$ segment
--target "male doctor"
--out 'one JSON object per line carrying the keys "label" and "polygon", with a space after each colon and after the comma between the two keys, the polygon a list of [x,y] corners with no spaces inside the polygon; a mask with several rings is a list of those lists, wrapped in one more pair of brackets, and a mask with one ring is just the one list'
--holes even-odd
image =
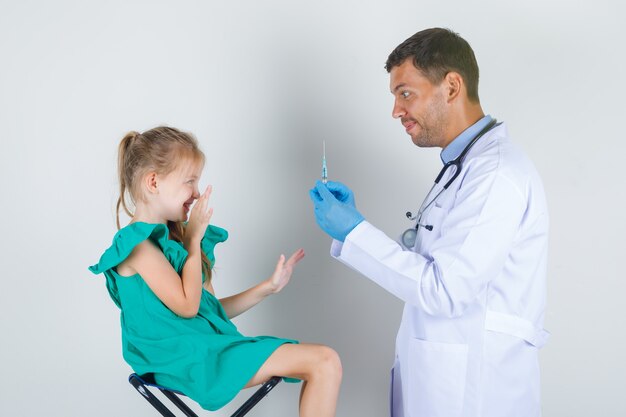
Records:
{"label": "male doctor", "polygon": [[483,114],[478,95],[478,66],[471,46],[457,34],[447,29],[434,28],[420,31],[399,45],[389,56],[386,65],[394,98],[393,117],[399,119],[415,145],[422,147],[440,147],[442,163],[461,162],[449,167],[427,197],[419,212],[411,213],[417,222],[397,242],[367,222],[356,208],[352,191],[339,182],[317,183],[310,193],[318,226],[333,238],[331,255],[369,278],[406,303],[396,341],[396,355],[391,377],[391,417],[535,417],[541,415],[538,352],[549,336],[543,328],[546,292],[546,264],[548,241],[548,214],[541,180],[530,160],[510,141],[506,126]]}

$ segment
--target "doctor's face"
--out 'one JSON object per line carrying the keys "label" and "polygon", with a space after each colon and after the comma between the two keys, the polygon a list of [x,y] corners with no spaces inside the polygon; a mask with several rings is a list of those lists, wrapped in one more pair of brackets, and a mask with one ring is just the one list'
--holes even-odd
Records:
{"label": "doctor's face", "polygon": [[394,98],[393,117],[400,120],[406,131],[411,137],[414,144],[420,147],[426,147],[443,146],[445,138],[445,128],[448,118],[448,114],[443,86],[443,82],[438,85],[432,84],[413,64],[411,57],[399,65],[390,70],[390,88]]}

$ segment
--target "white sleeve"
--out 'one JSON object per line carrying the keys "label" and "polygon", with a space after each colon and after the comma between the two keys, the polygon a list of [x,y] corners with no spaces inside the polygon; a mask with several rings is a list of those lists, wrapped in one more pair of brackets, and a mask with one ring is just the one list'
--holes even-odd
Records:
{"label": "white sleeve", "polygon": [[526,200],[522,192],[507,178],[494,172],[476,176],[472,179],[466,178],[458,192],[455,203],[441,223],[441,236],[429,246],[428,258],[412,251],[406,251],[395,241],[364,220],[347,237],[344,243],[334,241],[331,247],[331,255],[345,264],[366,276],[397,297],[431,315],[451,317],[458,316],[485,290],[489,282],[500,273],[518,231],[526,206]]}

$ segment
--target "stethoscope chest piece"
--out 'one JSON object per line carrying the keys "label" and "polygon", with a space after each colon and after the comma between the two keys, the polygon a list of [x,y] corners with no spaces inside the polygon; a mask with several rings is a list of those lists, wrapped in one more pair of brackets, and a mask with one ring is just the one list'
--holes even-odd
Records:
{"label": "stethoscope chest piece", "polygon": [[403,232],[401,239],[404,246],[408,249],[412,249],[414,246],[416,241],[417,235],[417,229],[415,228],[409,228]]}

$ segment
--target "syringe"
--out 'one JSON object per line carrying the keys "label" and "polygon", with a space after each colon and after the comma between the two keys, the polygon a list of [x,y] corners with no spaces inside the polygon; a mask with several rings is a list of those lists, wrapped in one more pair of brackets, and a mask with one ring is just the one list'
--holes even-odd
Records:
{"label": "syringe", "polygon": [[328,180],[327,169],[326,159],[325,154],[325,141],[323,141],[323,149],[322,168],[322,183],[326,184]]}

